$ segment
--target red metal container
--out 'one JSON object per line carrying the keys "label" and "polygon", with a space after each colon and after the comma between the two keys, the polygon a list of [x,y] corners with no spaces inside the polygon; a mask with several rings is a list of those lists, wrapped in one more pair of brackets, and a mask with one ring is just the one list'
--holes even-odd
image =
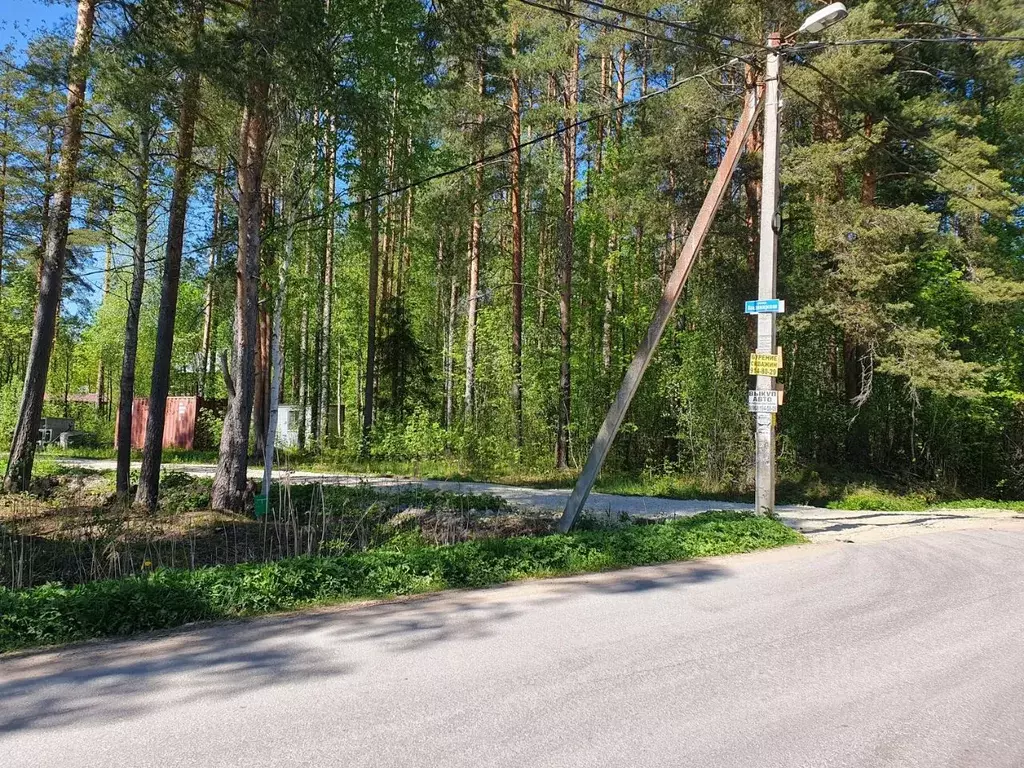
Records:
{"label": "red metal container", "polygon": [[[208,447],[203,444],[209,440],[197,439],[197,430],[198,416],[202,410],[215,410],[219,404],[214,401],[205,401],[192,395],[187,397],[168,397],[166,407],[162,444],[165,449],[170,448],[189,450]],[[149,406],[148,398],[136,398],[133,402],[131,440],[132,448],[138,450],[143,449],[148,418]]]}

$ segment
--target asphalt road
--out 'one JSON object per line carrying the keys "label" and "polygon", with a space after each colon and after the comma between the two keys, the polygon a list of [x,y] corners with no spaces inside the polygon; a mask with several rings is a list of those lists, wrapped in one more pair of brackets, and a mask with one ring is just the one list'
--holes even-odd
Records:
{"label": "asphalt road", "polygon": [[999,768],[1024,766],[1024,521],[1006,520],[975,529],[931,532],[849,544],[835,542],[609,574],[520,584],[411,601],[204,626],[167,635],[0,659],[0,767],[17,768],[119,766],[333,766],[728,767],[865,766]]}

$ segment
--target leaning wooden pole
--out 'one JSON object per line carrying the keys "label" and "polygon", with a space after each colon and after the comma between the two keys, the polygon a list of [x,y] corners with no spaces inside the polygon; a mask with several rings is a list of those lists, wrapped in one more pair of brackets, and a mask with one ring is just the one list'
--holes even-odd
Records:
{"label": "leaning wooden pole", "polygon": [[710,188],[673,269],[646,335],[627,371],[614,401],[606,415],[582,472],[567,502],[557,528],[564,533],[570,529],[586,501],[645,372],[648,367],[685,284],[694,261],[703,243],[725,194],[748,136],[752,128],[760,104],[752,92],[748,99]]}

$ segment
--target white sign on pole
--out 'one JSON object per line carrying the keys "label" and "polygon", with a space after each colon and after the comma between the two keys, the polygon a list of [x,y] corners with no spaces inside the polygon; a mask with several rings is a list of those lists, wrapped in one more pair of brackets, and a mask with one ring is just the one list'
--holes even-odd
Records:
{"label": "white sign on pole", "polygon": [[777,413],[778,409],[778,391],[773,389],[771,390],[748,390],[748,410],[753,413]]}

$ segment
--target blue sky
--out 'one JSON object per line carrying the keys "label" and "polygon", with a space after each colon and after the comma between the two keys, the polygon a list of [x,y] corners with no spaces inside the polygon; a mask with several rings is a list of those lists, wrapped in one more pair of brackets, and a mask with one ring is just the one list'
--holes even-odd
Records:
{"label": "blue sky", "polygon": [[[9,45],[13,47],[16,55],[24,51],[27,41],[42,31],[55,29],[63,25],[68,36],[72,32],[77,3],[72,0],[62,0],[57,2],[38,0],[0,0],[0,49]],[[209,233],[210,208],[207,201],[200,196],[196,196],[190,201],[186,251],[194,250]],[[93,291],[85,299],[88,304],[96,305],[102,298],[102,275],[97,273],[97,268],[102,268],[102,249],[98,249],[91,264],[86,265],[87,276],[84,280],[93,287]],[[151,250],[149,258],[156,258],[162,249],[165,222],[161,218],[151,235]],[[159,275],[159,267],[151,267],[148,280]],[[116,256],[123,260],[129,258],[118,246]],[[73,309],[77,311],[85,308],[77,305]]]}
{"label": "blue sky", "polygon": [[70,22],[74,16],[74,6],[64,2],[55,3],[38,0],[0,0],[0,48],[11,44],[17,49],[23,49],[27,39],[42,28],[50,28],[64,21]]}

